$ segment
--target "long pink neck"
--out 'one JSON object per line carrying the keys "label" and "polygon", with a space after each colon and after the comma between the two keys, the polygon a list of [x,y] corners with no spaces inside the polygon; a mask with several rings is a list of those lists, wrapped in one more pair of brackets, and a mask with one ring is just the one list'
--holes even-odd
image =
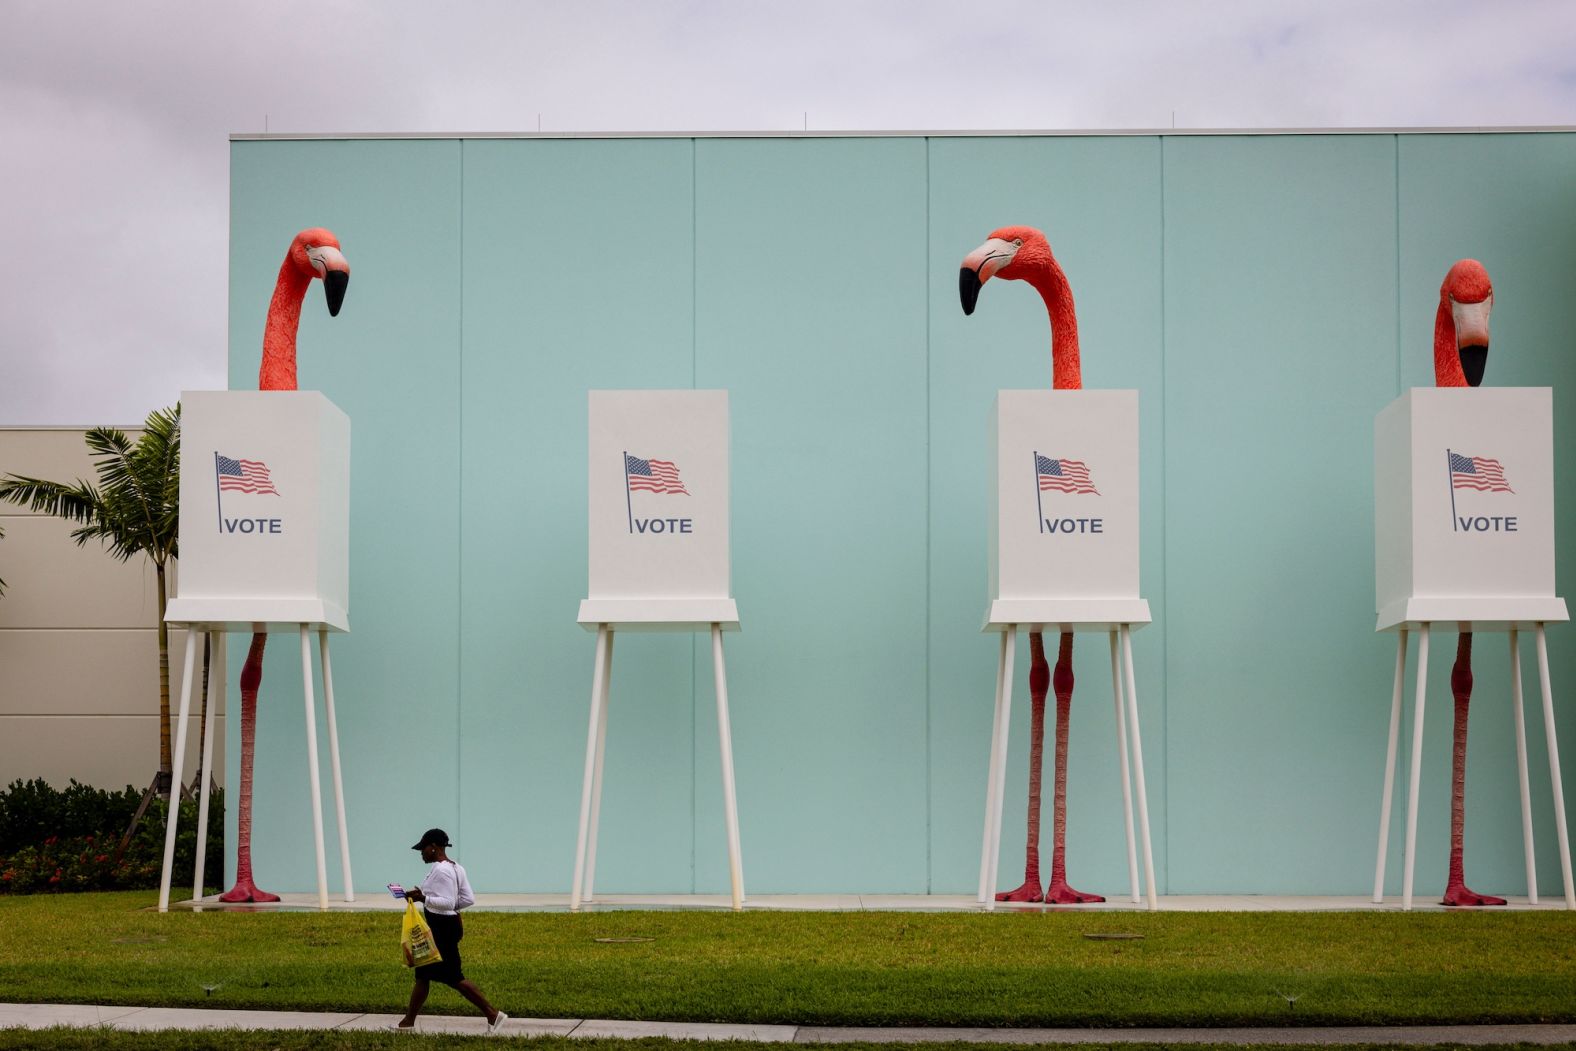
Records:
{"label": "long pink neck", "polygon": [[1442,298],[1436,317],[1434,341],[1434,359],[1436,387],[1464,387],[1468,386],[1460,361],[1460,356],[1456,346],[1456,332],[1452,312],[1448,304]]}
{"label": "long pink neck", "polygon": [[1053,389],[1082,389],[1081,366],[1077,320],[1073,297],[1064,272],[1053,260],[1044,268],[1027,279],[1040,293],[1046,305],[1052,329]]}
{"label": "long pink neck", "polygon": [[259,390],[297,390],[296,346],[302,301],[311,279],[301,274],[288,255],[281,267],[268,312],[263,343],[263,354],[259,375]]}

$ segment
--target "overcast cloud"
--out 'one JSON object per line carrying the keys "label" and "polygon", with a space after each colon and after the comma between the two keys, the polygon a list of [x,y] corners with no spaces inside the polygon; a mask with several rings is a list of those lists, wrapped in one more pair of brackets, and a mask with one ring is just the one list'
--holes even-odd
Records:
{"label": "overcast cloud", "polygon": [[229,133],[537,131],[605,131],[801,130],[914,130],[1576,125],[1576,5],[1567,0],[1390,2],[1219,0],[1210,3],[886,2],[745,3],[533,2],[450,4],[273,0],[263,3],[0,1],[0,402],[0,424],[133,423],[186,389],[224,387]]}

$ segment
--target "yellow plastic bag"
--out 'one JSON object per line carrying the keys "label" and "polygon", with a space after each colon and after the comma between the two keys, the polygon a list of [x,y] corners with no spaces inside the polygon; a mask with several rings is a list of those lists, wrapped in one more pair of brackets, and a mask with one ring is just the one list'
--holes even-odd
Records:
{"label": "yellow plastic bag", "polygon": [[433,940],[431,929],[417,910],[414,902],[407,899],[407,906],[402,924],[401,945],[405,967],[414,967],[441,962],[442,958]]}

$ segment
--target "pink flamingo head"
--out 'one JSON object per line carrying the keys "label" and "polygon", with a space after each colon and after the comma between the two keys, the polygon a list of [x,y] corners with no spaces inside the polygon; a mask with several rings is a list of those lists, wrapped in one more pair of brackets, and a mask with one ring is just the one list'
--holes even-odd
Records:
{"label": "pink flamingo head", "polygon": [[349,266],[333,233],[323,228],[308,228],[294,237],[281,265],[265,324],[262,361],[259,372],[259,390],[297,390],[296,341],[303,298],[313,279],[322,279],[330,315],[337,317],[348,285]]}
{"label": "pink flamingo head", "polygon": [[1436,385],[1442,387],[1479,386],[1484,374],[1489,344],[1489,318],[1493,304],[1493,289],[1488,273],[1481,263],[1472,259],[1462,259],[1452,265],[1441,287],[1435,332],[1435,363]]}
{"label": "pink flamingo head", "polygon": [[966,316],[973,313],[981,287],[993,277],[1026,281],[1039,292],[1047,308],[1053,334],[1053,386],[1057,389],[1078,389],[1082,387],[1078,327],[1072,293],[1065,274],[1053,256],[1047,239],[1041,231],[1030,226],[1015,225],[1000,228],[992,232],[985,242],[968,254],[962,262],[959,279],[961,305]]}
{"label": "pink flamingo head", "polygon": [[973,313],[981,287],[994,276],[1009,280],[1032,280],[1057,266],[1045,235],[1036,228],[1021,225],[1002,227],[992,232],[986,241],[966,256],[960,270],[960,296],[964,313],[969,316]]}
{"label": "pink flamingo head", "polygon": [[287,256],[288,263],[303,277],[309,280],[315,277],[323,280],[328,308],[331,316],[337,316],[343,301],[351,268],[342,253],[338,239],[331,231],[321,228],[310,228],[300,231],[293,240]]}

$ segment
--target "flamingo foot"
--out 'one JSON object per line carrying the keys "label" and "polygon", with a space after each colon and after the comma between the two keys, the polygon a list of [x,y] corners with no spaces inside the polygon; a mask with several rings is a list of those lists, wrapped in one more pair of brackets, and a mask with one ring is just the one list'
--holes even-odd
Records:
{"label": "flamingo foot", "polygon": [[1460,906],[1464,907],[1506,905],[1508,901],[1502,897],[1481,894],[1471,891],[1462,883],[1456,883],[1448,887],[1441,903],[1446,906]]}
{"label": "flamingo foot", "polygon": [[277,902],[281,900],[279,896],[259,889],[249,880],[237,882],[236,886],[219,897],[220,902],[233,903],[260,902]]}
{"label": "flamingo foot", "polygon": [[1043,900],[1038,880],[1030,881],[1026,880],[1024,884],[1012,891],[1000,892],[995,895],[995,900],[1004,902],[1037,903]]}
{"label": "flamingo foot", "polygon": [[1107,900],[1104,896],[1076,891],[1064,881],[1052,883],[1047,889],[1044,899],[1047,904],[1077,904],[1103,902]]}

